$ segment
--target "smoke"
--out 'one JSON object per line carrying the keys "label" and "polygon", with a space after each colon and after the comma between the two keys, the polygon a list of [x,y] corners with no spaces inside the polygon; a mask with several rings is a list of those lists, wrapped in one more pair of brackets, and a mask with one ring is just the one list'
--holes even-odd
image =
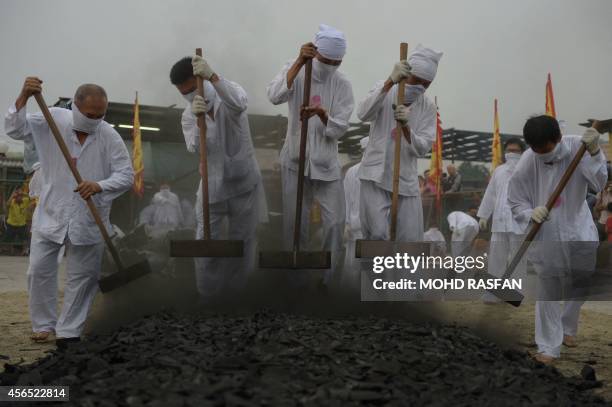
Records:
{"label": "smoke", "polygon": [[0,102],[4,107],[13,102],[26,75],[37,75],[43,78],[47,101],[70,94],[83,82],[96,82],[106,87],[112,101],[131,103],[137,89],[143,104],[166,106],[185,103],[168,81],[168,71],[175,61],[201,46],[213,68],[222,75],[243,85],[250,96],[250,113],[286,114],[286,107],[274,107],[267,100],[265,87],[287,60],[295,58],[300,45],[313,39],[319,23],[334,25],[345,31],[348,41],[348,51],[341,68],[352,82],[356,101],[362,99],[377,80],[385,79],[398,55],[398,42],[407,40],[412,48],[420,42],[444,52],[437,79],[427,93],[438,96],[444,126],[487,131],[492,128],[492,101],[496,96],[500,101],[501,132],[519,133],[526,117],[544,110],[544,86],[547,72],[552,72],[558,115],[568,122],[568,133],[579,131],[577,123],[589,117],[607,117],[609,113],[607,91],[610,87],[609,68],[612,64],[612,34],[607,19],[612,12],[612,3],[605,0],[578,2],[567,0],[517,1],[511,2],[476,0],[467,3],[443,0],[429,2],[387,1],[382,4],[366,0],[284,2],[280,0],[234,1],[221,2],[188,0],[176,2],[138,0],[127,2],[112,0],[97,3],[68,0],[50,2],[38,1],[4,3],[0,17],[1,59]]}

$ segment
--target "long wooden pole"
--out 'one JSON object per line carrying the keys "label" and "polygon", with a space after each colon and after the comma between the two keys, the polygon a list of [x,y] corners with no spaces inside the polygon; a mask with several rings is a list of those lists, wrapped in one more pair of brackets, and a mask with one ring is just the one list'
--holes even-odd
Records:
{"label": "long wooden pole", "polygon": [[[39,107],[44,116],[65,160],[69,167],[77,183],[77,185],[82,183],[83,180],[74,162],[63,138],[47,106],[41,93],[36,93],[34,96]],[[118,270],[123,270],[124,268],[117,251],[105,227],[97,209],[91,198],[87,198],[86,202],[89,209],[117,266]]]}
{"label": "long wooden pole", "polygon": [[[397,122],[394,153],[392,195],[391,215],[390,234],[390,240],[395,242],[397,233],[397,214],[398,210],[399,188],[400,171],[401,151],[402,127],[401,123]],[[397,94],[397,105],[398,107],[404,104],[404,100],[405,80],[401,80],[398,85]],[[400,60],[406,60],[408,53],[408,43],[400,43]]]}
{"label": "long wooden pole", "polygon": [[[205,117],[206,113],[197,115],[197,122],[199,129],[199,156],[201,171],[202,195],[203,223],[203,235],[205,240],[211,240],[209,200],[208,178],[207,157],[207,149],[206,138],[207,130]],[[199,76],[196,76],[197,88],[197,94],[203,98],[204,98],[204,87],[203,78]],[[202,56],[203,54],[201,48],[196,48],[195,55]]]}
{"label": "long wooden pole", "polygon": [[[300,244],[301,220],[303,201],[303,196],[305,163],[305,159],[308,133],[308,117],[304,117],[302,120],[299,157],[297,194],[296,199],[296,209],[294,225],[294,232],[293,251],[295,255],[299,250]],[[310,96],[312,72],[312,61],[310,58],[305,65],[305,73],[303,97],[302,107],[308,107],[310,103]]]}

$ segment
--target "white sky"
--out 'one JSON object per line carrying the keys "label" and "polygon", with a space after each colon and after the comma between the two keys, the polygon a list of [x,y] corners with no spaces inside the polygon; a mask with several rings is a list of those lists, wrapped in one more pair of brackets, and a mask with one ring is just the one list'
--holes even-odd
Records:
{"label": "white sky", "polygon": [[493,98],[499,98],[501,132],[520,133],[525,119],[530,115],[544,111],[546,73],[552,73],[558,118],[568,121],[568,132],[579,132],[577,123],[589,117],[612,118],[611,94],[612,88],[612,1],[606,0],[468,0],[395,1],[337,0],[288,1],[284,0],[163,1],[1,0],[0,6],[0,108],[5,109],[15,100],[25,76],[36,75],[44,80],[44,94],[49,103],[61,96],[71,96],[77,86],[85,82],[95,82],[105,87],[112,101],[132,102],[137,89],[142,104],[184,106],[184,101],[169,82],[168,73],[172,64],[182,56],[191,54],[196,46],[202,47],[213,68],[222,75],[243,85],[249,94],[251,113],[286,114],[286,106],[274,107],[266,99],[265,88],[284,62],[296,56],[299,46],[313,38],[319,23],[328,23],[346,32],[348,51],[341,68],[352,82],[356,101],[361,100],[376,81],[387,77],[398,56],[399,41],[407,41],[413,48],[418,42],[444,52],[436,79],[427,94],[438,97],[444,127],[488,131],[492,129]]}

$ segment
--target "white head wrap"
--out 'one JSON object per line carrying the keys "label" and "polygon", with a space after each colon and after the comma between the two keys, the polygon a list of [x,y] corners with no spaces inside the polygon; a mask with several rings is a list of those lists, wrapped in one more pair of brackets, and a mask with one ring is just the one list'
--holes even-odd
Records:
{"label": "white head wrap", "polygon": [[369,136],[367,136],[360,139],[360,144],[362,151],[366,151],[365,150],[369,142]]}
{"label": "white head wrap", "polygon": [[433,81],[437,71],[439,61],[443,54],[432,49],[422,46],[420,43],[409,55],[408,62],[411,67],[411,74],[428,81]]}
{"label": "white head wrap", "polygon": [[319,32],[316,34],[314,42],[318,52],[324,57],[333,60],[341,60],[345,54],[346,50],[346,41],[344,33],[335,28],[324,24],[319,24]]}

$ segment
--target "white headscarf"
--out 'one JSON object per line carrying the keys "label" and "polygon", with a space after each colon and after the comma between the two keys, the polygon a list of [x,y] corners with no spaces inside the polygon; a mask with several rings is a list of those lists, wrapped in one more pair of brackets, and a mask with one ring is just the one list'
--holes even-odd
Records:
{"label": "white headscarf", "polygon": [[433,81],[437,71],[439,61],[443,54],[442,52],[438,52],[432,49],[422,46],[420,43],[411,53],[408,59],[408,62],[411,67],[411,74],[428,81]]}
{"label": "white headscarf", "polygon": [[346,50],[346,40],[344,34],[337,29],[325,24],[319,24],[319,31],[315,36],[314,44],[317,48],[317,51],[324,57],[333,60],[341,60],[345,54]]}

